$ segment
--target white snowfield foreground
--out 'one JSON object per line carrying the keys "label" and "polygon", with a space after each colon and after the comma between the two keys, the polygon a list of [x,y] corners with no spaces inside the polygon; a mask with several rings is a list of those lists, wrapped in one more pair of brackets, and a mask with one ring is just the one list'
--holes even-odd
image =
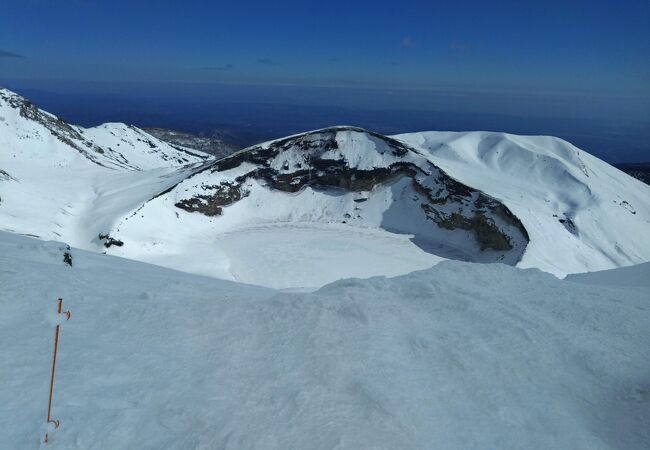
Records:
{"label": "white snowfield foreground", "polygon": [[[396,278],[344,279],[310,293],[286,293],[182,273],[143,263],[72,249],[73,267],[62,263],[64,245],[0,232],[0,449],[39,448],[46,414],[56,299],[62,297],[73,318],[61,326],[52,414],[62,425],[50,433],[50,449],[361,449],[646,449],[650,447],[650,301],[647,289],[650,265],[576,277],[575,283],[533,269],[523,270],[499,264],[476,264],[452,261]],[[620,286],[618,273],[629,287]]]}
{"label": "white snowfield foreground", "polygon": [[[381,169],[395,163],[409,161],[431,174],[444,173],[476,192],[468,196],[475,200],[478,190],[506,206],[524,227],[530,242],[511,238],[516,251],[507,254],[481,249],[471,236],[438,228],[418,209],[422,196],[403,178],[377,184],[367,191],[344,192],[334,189],[317,189],[307,186],[297,192],[282,192],[250,178],[241,185],[248,195],[211,216],[177,207],[178,202],[194,196],[212,196],[218,182],[236,178],[254,167],[248,162],[218,173],[209,155],[167,144],[136,128],[120,124],[108,124],[88,130],[70,125],[5,89],[0,89],[0,229],[64,242],[82,249],[108,253],[188,272],[275,288],[315,288],[344,277],[394,276],[429,267],[447,258],[474,261],[501,260],[524,268],[535,267],[559,276],[631,265],[650,261],[650,187],[558,138],[522,136],[483,132],[426,132],[394,136],[408,148],[409,155],[401,161],[385,149],[388,138],[358,129],[337,131],[330,157],[359,170]],[[301,160],[301,153],[293,147],[266,162],[283,174]],[[105,248],[100,234],[122,241],[124,245]],[[447,212],[468,207],[450,202]],[[509,225],[496,223],[505,231]],[[426,167],[430,163],[443,170]]]}

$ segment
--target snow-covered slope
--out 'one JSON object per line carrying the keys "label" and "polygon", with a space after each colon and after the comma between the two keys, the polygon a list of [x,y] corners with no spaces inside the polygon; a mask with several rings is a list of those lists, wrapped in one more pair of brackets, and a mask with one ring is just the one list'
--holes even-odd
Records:
{"label": "snow-covered slope", "polygon": [[[443,258],[471,261],[517,264],[527,245],[526,231],[506,207],[493,199],[452,179],[421,155],[396,141],[358,128],[336,127],[311,132],[255,146],[215,162],[144,205],[136,215],[127,217],[110,230],[110,235],[124,243],[122,247],[109,249],[110,253],[181,269],[275,287],[317,286],[352,274],[359,276],[406,273],[415,269],[427,267]],[[287,258],[281,265],[273,262]]]}
{"label": "snow-covered slope", "polygon": [[83,163],[91,162],[101,167],[138,170],[176,167],[208,160],[210,156],[201,152],[187,149],[177,146],[173,147],[135,127],[117,123],[111,123],[87,129],[69,124],[50,113],[39,109],[26,99],[4,88],[0,88],[0,144],[3,159],[9,157],[35,165],[42,165],[48,167],[83,167]]}
{"label": "snow-covered slope", "polygon": [[72,249],[72,268],[63,263],[63,245],[0,232],[0,449],[38,448],[43,438],[48,394],[56,298],[62,297],[73,318],[62,324],[56,370],[52,415],[61,422],[46,448],[74,450],[137,448],[196,449],[362,449],[647,449],[650,445],[650,386],[647,375],[650,358],[650,306],[646,289],[600,286],[564,281],[536,270],[522,270],[499,264],[442,263],[434,268],[391,279],[342,280],[309,294],[288,294],[186,274],[131,261]]}
{"label": "snow-covered slope", "polygon": [[542,136],[519,136],[501,133],[481,132],[426,132],[394,136],[399,140],[418,149],[451,176],[502,201],[521,221],[529,235],[530,241],[519,267],[536,267],[561,276],[571,273],[601,270],[650,261],[650,187],[593,156],[558,138]]}
{"label": "snow-covered slope", "polygon": [[5,89],[0,89],[0,229],[38,236],[47,239],[61,239],[80,247],[91,249],[101,249],[98,232],[111,226],[116,219],[130,213],[148,199],[181,180],[210,159],[209,155],[172,147],[134,127],[121,124],[107,124],[94,128],[86,129],[68,124],[50,113],[40,110],[27,100]]}
{"label": "snow-covered slope", "polygon": [[574,274],[569,275],[564,279],[574,282],[595,285],[603,285],[613,287],[636,287],[644,289],[650,294],[650,262],[616,269],[611,269],[602,271]]}

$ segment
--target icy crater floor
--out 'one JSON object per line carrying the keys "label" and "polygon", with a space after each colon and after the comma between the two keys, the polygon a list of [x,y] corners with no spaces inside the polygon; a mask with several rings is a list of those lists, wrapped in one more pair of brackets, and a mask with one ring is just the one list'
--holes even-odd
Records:
{"label": "icy crater floor", "polygon": [[247,283],[275,288],[318,287],[337,280],[350,277],[365,278],[381,275],[394,276],[430,267],[444,259],[422,250],[411,242],[412,235],[396,234],[379,229],[305,223],[301,224],[278,224],[247,228],[222,234],[217,239],[216,246],[222,250],[229,262],[229,272],[233,280]]}

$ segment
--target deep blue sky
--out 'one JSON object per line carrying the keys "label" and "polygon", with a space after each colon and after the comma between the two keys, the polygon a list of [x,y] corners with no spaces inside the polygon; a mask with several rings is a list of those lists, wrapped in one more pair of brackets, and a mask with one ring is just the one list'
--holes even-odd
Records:
{"label": "deep blue sky", "polygon": [[[354,110],[437,113],[431,122],[413,123],[413,127],[441,128],[439,115],[444,112],[459,115],[457,123],[447,125],[448,129],[499,128],[505,131],[546,133],[572,122],[593,122],[593,142],[599,143],[598,132],[609,123],[611,133],[626,135],[625,125],[650,135],[650,1],[614,1],[431,1],[239,1],[3,0],[0,17],[0,85],[28,92],[78,120],[83,118],[71,103],[56,103],[49,94],[108,95],[126,102],[117,109],[133,111],[135,99],[168,97],[167,109],[174,109],[173,97],[179,102],[200,99],[203,104],[233,104],[235,109],[248,110],[251,116],[240,119],[269,127],[257,110],[280,105],[287,122],[299,120],[299,108],[336,108],[312,123],[319,125],[325,120],[354,119]],[[650,159],[647,145],[634,147],[634,159]],[[530,118],[529,127],[512,124],[505,117],[520,121]],[[227,117],[214,116],[212,125],[223,124]],[[539,127],[536,121],[554,120],[558,123]],[[378,122],[378,128],[390,128],[389,123]],[[283,110],[292,105],[295,117]],[[640,143],[646,135],[634,137]],[[408,125],[391,129],[407,130]],[[592,133],[586,128],[579,133]]]}

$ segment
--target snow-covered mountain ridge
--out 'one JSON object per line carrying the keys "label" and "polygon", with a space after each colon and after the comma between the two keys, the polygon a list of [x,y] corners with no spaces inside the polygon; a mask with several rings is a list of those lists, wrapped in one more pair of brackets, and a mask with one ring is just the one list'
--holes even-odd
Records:
{"label": "snow-covered mountain ridge", "polygon": [[389,137],[354,127],[335,127],[303,133],[254,146],[217,161],[202,153],[165,143],[136,128],[121,124],[107,124],[89,129],[69,125],[8,90],[0,90],[0,226],[2,230],[66,241],[74,246],[215,277],[274,287],[315,287],[349,276],[399,275],[428,267],[444,259],[484,262],[502,262],[523,267],[537,267],[559,276],[641,263],[650,260],[650,241],[643,238],[650,223],[650,188],[561,139],[480,132],[424,132]]}
{"label": "snow-covered mountain ridge", "polygon": [[113,123],[87,129],[71,125],[51,114],[39,109],[27,100],[6,89],[0,89],[0,229],[37,236],[46,239],[60,239],[83,248],[98,250],[103,247],[98,235],[102,229],[108,229],[117,218],[129,213],[150,198],[183,178],[211,159],[207,154],[173,147],[131,126]]}
{"label": "snow-covered mountain ridge", "polygon": [[[96,127],[87,129],[69,124],[50,113],[39,109],[29,101],[6,89],[0,88],[0,139],[0,144],[5,152],[14,152],[26,150],[21,156],[35,160],[39,157],[46,160],[52,157],[53,149],[59,154],[65,152],[61,148],[72,149],[89,161],[103,167],[119,169],[144,170],[159,167],[181,166],[207,160],[211,157],[204,153],[177,146],[173,147],[135,127],[117,123],[109,123]],[[74,155],[68,152],[65,160],[69,162]],[[47,152],[42,154],[36,152],[41,149]]]}
{"label": "snow-covered mountain ridge", "polygon": [[568,273],[586,272],[636,264],[650,260],[650,241],[647,237],[650,226],[650,187],[599,159],[561,139],[547,136],[520,136],[503,133],[481,132],[425,132],[395,136],[400,140],[416,148],[449,174],[476,188],[488,193],[503,202],[522,222],[530,237],[530,241],[519,267],[535,267],[562,276]]}

